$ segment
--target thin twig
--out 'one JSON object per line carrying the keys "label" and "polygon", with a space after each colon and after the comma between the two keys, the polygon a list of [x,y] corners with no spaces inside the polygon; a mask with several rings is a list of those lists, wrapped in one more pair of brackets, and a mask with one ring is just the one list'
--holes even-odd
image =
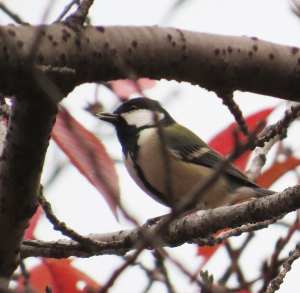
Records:
{"label": "thin twig", "polygon": [[285,246],[289,241],[294,234],[299,228],[299,223],[297,220],[296,223],[290,227],[288,234],[285,238],[279,238],[279,239],[276,244],[276,248],[272,256],[269,264],[265,263],[263,270],[263,280],[264,282],[262,287],[259,291],[259,293],[265,292],[270,282],[278,273],[279,267],[282,265],[283,261],[278,259],[281,252]]}
{"label": "thin twig", "polygon": [[216,244],[220,244],[225,240],[231,237],[235,236],[239,236],[243,233],[259,230],[266,228],[270,225],[276,222],[279,218],[273,218],[275,219],[268,220],[254,224],[248,224],[241,227],[235,228],[225,232],[221,232],[218,236],[212,236],[208,238],[202,239],[194,239],[193,243],[194,243],[201,247],[207,245],[212,246]]}
{"label": "thin twig", "polygon": [[20,268],[22,275],[24,278],[23,284],[25,288],[25,291],[28,293],[33,292],[33,290],[31,290],[30,283],[30,276],[31,276],[29,272],[26,269],[25,265],[24,260],[21,260],[20,263]]}
{"label": "thin twig", "polygon": [[240,130],[246,137],[250,135],[250,130],[249,132],[248,126],[239,107],[235,102],[233,99],[233,94],[231,91],[230,93],[226,92],[221,92],[223,93],[217,93],[218,96],[223,99],[223,104],[227,106],[231,113],[234,117],[238,125]]}
{"label": "thin twig", "polygon": [[[64,235],[69,237],[75,241],[83,245],[86,250],[90,251],[90,246],[100,249],[103,249],[108,243],[103,242],[83,236],[79,234],[73,230],[67,227],[65,223],[58,220],[56,216],[55,216],[53,212],[50,204],[45,198],[43,194],[43,187],[41,184],[40,189],[39,196],[38,200],[44,211],[48,220],[53,224],[55,230],[59,231]],[[115,244],[119,245],[118,241]]]}
{"label": "thin twig", "polygon": [[156,269],[162,274],[164,278],[163,281],[167,288],[168,292],[169,293],[175,293],[175,290],[169,279],[168,272],[165,266],[165,257],[161,252],[161,250],[157,249],[155,249],[153,254],[156,259]]}
{"label": "thin twig", "polygon": [[286,110],[283,118],[273,125],[268,127],[259,134],[257,138],[257,146],[262,147],[263,147],[266,142],[268,142],[277,135],[280,135],[285,133],[287,129],[294,120],[299,116],[300,108],[300,103],[294,105],[292,105],[291,108]]}
{"label": "thin twig", "polygon": [[80,5],[80,0],[73,0],[67,5],[66,5],[63,11],[58,17],[55,22],[60,22],[66,14],[67,14],[74,4]]}
{"label": "thin twig", "polygon": [[139,248],[134,254],[127,258],[126,262],[120,267],[114,271],[110,278],[104,286],[102,286],[102,287],[98,293],[107,293],[108,289],[113,286],[113,285],[116,280],[126,268],[130,265],[132,265],[143,250],[143,248]]}
{"label": "thin twig", "polygon": [[16,23],[21,24],[25,22],[21,19],[21,17],[14,13],[8,8],[6,6],[3,2],[0,2],[0,9],[3,11],[12,19],[13,19]]}
{"label": "thin twig", "polygon": [[68,17],[66,19],[63,23],[68,26],[73,28],[74,29],[78,29],[76,28],[82,27],[86,20],[89,10],[92,5],[94,1],[92,0],[83,0],[76,11]]}
{"label": "thin twig", "polygon": [[300,257],[300,246],[299,242],[296,246],[296,250],[295,251],[291,251],[289,257],[283,264],[283,269],[274,280],[271,281],[271,284],[267,289],[265,293],[273,293],[278,290],[279,290],[280,286],[283,282],[286,275],[291,269],[291,267],[294,261]]}

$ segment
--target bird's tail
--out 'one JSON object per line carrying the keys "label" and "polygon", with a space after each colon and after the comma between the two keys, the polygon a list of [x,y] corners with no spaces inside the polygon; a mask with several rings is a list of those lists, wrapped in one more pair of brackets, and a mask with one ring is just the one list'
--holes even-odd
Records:
{"label": "bird's tail", "polygon": [[253,187],[253,190],[258,194],[254,197],[257,198],[264,197],[269,195],[276,194],[277,192],[270,190],[259,187]]}

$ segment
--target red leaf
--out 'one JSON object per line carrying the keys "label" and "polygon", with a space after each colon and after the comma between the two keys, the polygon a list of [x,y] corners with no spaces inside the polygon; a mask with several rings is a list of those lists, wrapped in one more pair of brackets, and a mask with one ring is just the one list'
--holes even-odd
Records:
{"label": "red leaf", "polygon": [[131,94],[135,93],[139,93],[143,90],[152,88],[155,86],[156,82],[147,78],[141,78],[136,81],[130,80],[131,79],[119,80],[111,81],[110,84],[112,89],[119,97],[123,99],[127,99]]}
{"label": "red leaf", "polygon": [[[233,131],[238,130],[238,126],[236,122],[230,124],[227,128],[218,134],[209,142],[209,146],[216,150],[224,156],[229,155],[234,150],[234,146]],[[266,126],[266,119],[270,113],[274,110],[274,108],[270,108],[261,111],[250,116],[245,119],[249,129],[252,131],[256,128],[257,124],[262,120]],[[244,172],[251,153],[250,151],[247,151],[234,162],[234,165]],[[241,132],[237,132],[240,133],[238,137],[240,142],[246,142],[246,138]],[[259,130],[261,131],[264,126]]]}
{"label": "red leaf", "polygon": [[40,205],[36,212],[32,218],[31,218],[29,227],[27,228],[25,232],[24,239],[28,239],[33,240],[34,238],[33,234],[37,223],[40,216],[43,212],[43,211]]}
{"label": "red leaf", "polygon": [[268,188],[276,181],[286,173],[291,170],[295,169],[296,167],[300,165],[300,159],[298,159],[292,156],[289,157],[288,156],[284,162],[275,162],[271,167],[258,177],[257,184],[264,188]]}
{"label": "red leaf", "polygon": [[[54,259],[42,259],[42,263],[29,271],[30,275],[30,285],[33,286],[35,292],[45,293],[45,286],[52,286],[52,291],[56,293],[68,293],[97,292],[102,288],[95,281],[88,276],[82,272],[75,268],[70,265],[71,260],[67,259],[60,260]],[[18,281],[17,291],[19,290],[23,292],[24,291],[24,287],[23,283],[24,279],[22,276]],[[82,288],[84,290],[79,290]]]}
{"label": "red leaf", "polygon": [[104,197],[115,216],[117,217],[116,207],[119,203],[119,190],[118,179],[113,160],[108,155],[104,147],[97,137],[94,134],[87,130],[70,115],[67,110],[61,107],[57,115],[56,122],[52,132],[52,137],[54,140],[69,158],[72,163],[95,187]]}

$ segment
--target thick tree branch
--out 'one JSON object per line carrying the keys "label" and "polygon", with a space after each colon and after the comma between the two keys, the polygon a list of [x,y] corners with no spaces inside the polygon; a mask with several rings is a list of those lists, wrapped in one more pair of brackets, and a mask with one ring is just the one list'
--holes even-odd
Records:
{"label": "thick tree branch", "polygon": [[[76,86],[86,82],[107,81],[113,79],[147,77],[155,79],[165,79],[189,82],[217,92],[232,92],[236,90],[246,91],[273,96],[289,100],[299,100],[300,78],[300,53],[298,48],[279,45],[259,40],[255,38],[223,36],[186,31],[172,28],[150,27],[83,27],[81,31],[75,31],[60,23],[56,23],[52,25],[35,27],[27,25],[0,27],[0,43],[2,47],[0,51],[0,90],[5,94],[11,94],[27,82],[28,69],[23,62],[29,55],[37,34],[41,34],[39,46],[32,63],[39,68],[49,66],[48,74],[66,95]],[[72,70],[61,72],[58,68],[66,68]]]}
{"label": "thick tree branch", "polygon": [[8,131],[6,137],[4,149],[0,161],[0,236],[0,277],[9,278],[19,264],[20,254],[20,249],[24,232],[29,224],[29,220],[36,210],[37,206],[37,200],[40,178],[43,167],[45,155],[48,145],[51,131],[55,121],[55,115],[57,112],[57,106],[47,95],[39,90],[39,86],[32,81],[31,83],[32,89],[24,90],[13,98],[13,105],[8,125]]}
{"label": "thick tree branch", "polygon": [[[239,227],[245,224],[259,222],[269,220],[300,208],[300,186],[295,186],[280,193],[241,204],[233,206],[222,207],[207,211],[199,215],[195,214],[172,222],[162,236],[165,241],[164,245],[173,247],[181,245],[186,242],[194,243],[196,238],[204,238],[222,229]],[[50,242],[24,240],[21,253],[22,257],[37,256],[60,258],[74,255],[82,257],[88,257],[92,255],[83,250],[81,245],[73,241],[65,240],[61,240],[57,242]],[[138,228],[133,230],[126,230],[105,234],[89,234],[90,237],[106,244],[105,248],[101,250],[94,250],[94,255],[111,254],[123,254],[128,251],[139,247],[141,239]],[[143,232],[153,233],[158,227],[156,224],[149,227],[143,227]],[[266,227],[264,223],[261,227]]]}

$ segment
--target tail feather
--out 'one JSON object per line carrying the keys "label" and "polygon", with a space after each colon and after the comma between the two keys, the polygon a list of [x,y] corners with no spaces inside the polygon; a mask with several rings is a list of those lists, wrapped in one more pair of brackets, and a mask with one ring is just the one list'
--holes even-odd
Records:
{"label": "tail feather", "polygon": [[253,198],[259,198],[263,197],[277,193],[277,192],[266,189],[259,187],[250,187],[244,186],[236,189],[234,193],[231,194],[232,202],[233,203],[239,202],[242,201]]}
{"label": "tail feather", "polygon": [[277,192],[270,190],[259,187],[253,187],[254,191],[258,194],[254,197],[258,198],[274,194],[278,193]]}

